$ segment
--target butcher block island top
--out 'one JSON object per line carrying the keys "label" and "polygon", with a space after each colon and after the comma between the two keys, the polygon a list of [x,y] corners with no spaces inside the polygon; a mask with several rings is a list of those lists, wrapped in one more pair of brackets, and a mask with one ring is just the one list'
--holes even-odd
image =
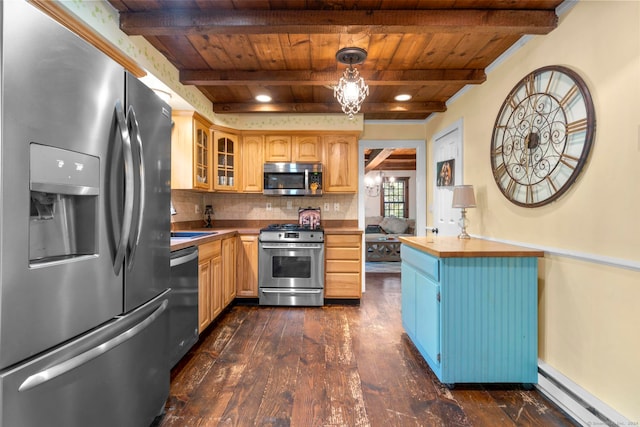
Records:
{"label": "butcher block island top", "polygon": [[456,237],[399,237],[400,241],[405,244],[432,255],[441,258],[460,258],[483,257],[544,257],[544,251],[513,245],[481,239],[459,239]]}

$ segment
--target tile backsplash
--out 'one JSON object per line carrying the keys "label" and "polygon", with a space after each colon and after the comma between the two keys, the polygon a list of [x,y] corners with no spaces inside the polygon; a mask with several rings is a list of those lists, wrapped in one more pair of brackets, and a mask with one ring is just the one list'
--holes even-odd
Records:
{"label": "tile backsplash", "polygon": [[259,194],[239,194],[205,193],[186,190],[172,190],[172,202],[178,214],[172,216],[172,222],[193,221],[203,219],[205,205],[212,205],[214,213],[213,217],[215,226],[215,219],[226,220],[238,219],[243,220],[266,220],[296,222],[298,218],[298,207],[321,207],[322,220],[334,220],[357,219],[358,211],[358,199],[357,194],[347,194],[325,195],[318,197],[269,197]]}

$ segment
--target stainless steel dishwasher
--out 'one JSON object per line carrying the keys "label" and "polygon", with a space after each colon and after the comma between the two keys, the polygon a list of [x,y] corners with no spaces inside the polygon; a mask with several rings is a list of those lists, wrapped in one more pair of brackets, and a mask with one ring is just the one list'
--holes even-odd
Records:
{"label": "stainless steel dishwasher", "polygon": [[174,366],[189,350],[198,341],[198,246],[193,246],[171,252],[171,258],[170,263],[171,269],[169,305],[169,352],[170,366]]}

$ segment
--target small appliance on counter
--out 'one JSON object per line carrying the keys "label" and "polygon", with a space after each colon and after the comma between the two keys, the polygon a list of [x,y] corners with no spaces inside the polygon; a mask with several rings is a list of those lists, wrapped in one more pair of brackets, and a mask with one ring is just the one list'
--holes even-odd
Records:
{"label": "small appliance on counter", "polygon": [[321,212],[320,208],[315,208],[310,207],[306,208],[298,208],[298,223],[302,228],[313,229],[311,230],[319,229],[321,224]]}

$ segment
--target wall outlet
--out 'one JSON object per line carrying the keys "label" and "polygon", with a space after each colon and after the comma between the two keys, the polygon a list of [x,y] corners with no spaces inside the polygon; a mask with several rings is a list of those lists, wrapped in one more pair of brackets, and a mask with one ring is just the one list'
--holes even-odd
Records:
{"label": "wall outlet", "polygon": [[200,213],[201,209],[200,210],[200,205],[196,204],[194,205],[195,207],[195,213],[198,214]]}
{"label": "wall outlet", "polygon": [[324,211],[330,211],[330,203],[324,203]]}
{"label": "wall outlet", "polygon": [[337,202],[335,202],[334,205],[334,211],[339,211],[340,209],[340,204]]}
{"label": "wall outlet", "polygon": [[272,204],[270,203],[266,203],[266,209],[267,211],[271,211],[272,209]]}
{"label": "wall outlet", "polygon": [[292,203],[293,202],[289,200],[288,202],[287,200],[287,209],[291,209],[293,208]]}

